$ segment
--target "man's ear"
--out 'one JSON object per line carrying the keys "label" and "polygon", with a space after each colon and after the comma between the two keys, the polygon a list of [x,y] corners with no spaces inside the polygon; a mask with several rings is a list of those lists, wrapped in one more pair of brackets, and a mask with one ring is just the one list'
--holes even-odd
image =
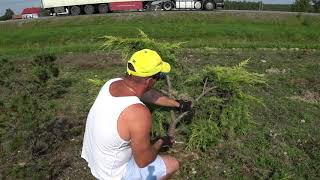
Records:
{"label": "man's ear", "polygon": [[154,83],[152,78],[146,78],[144,82],[145,83],[145,87],[149,89],[153,87]]}

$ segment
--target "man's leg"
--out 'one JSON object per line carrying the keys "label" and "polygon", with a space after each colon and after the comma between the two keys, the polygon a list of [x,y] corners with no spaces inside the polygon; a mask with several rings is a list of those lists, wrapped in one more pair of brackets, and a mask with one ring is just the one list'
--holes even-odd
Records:
{"label": "man's leg", "polygon": [[179,161],[175,158],[171,156],[165,155],[160,155],[161,158],[164,162],[166,166],[166,175],[161,177],[161,180],[165,180],[170,178],[179,168]]}

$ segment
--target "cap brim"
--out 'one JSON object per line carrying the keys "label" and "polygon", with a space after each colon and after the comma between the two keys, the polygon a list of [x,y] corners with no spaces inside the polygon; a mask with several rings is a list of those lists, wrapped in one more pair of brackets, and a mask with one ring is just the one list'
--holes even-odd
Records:
{"label": "cap brim", "polygon": [[171,69],[171,67],[169,63],[165,62],[163,62],[162,65],[161,72],[165,73],[169,73]]}

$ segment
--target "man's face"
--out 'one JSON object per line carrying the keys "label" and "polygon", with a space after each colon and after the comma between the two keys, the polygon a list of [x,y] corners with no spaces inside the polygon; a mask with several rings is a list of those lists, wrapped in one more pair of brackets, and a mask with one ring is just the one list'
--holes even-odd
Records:
{"label": "man's face", "polygon": [[153,76],[146,79],[147,81],[147,89],[149,90],[153,88],[157,81],[162,80],[166,78],[166,75],[163,73],[156,73],[158,74],[154,75]]}
{"label": "man's face", "polygon": [[161,72],[158,73],[153,76],[154,79],[158,80],[162,80],[166,79],[166,74]]}

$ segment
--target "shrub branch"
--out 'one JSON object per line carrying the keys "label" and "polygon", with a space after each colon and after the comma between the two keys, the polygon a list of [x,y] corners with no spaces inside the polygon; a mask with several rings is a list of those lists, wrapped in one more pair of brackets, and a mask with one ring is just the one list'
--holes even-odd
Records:
{"label": "shrub branch", "polygon": [[[168,135],[173,137],[174,136],[177,124],[189,113],[188,111],[186,112],[181,113],[178,117],[176,117],[173,111],[173,110],[170,111],[172,120],[170,126],[168,130]],[[192,107],[194,107],[195,103],[197,103],[200,99],[211,91],[215,89],[216,88],[215,86],[211,87],[208,88],[207,85],[208,78],[206,78],[205,81],[202,92],[195,100],[196,101],[192,103]],[[167,83],[171,85],[170,79],[167,79]]]}

